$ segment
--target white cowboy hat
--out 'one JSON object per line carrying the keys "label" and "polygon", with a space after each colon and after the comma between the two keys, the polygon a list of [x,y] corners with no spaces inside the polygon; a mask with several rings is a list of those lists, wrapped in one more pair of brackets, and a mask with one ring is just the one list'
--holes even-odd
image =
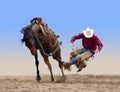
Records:
{"label": "white cowboy hat", "polygon": [[85,28],[87,29],[83,30],[83,33],[86,38],[90,38],[93,37],[94,32],[95,31],[90,28]]}

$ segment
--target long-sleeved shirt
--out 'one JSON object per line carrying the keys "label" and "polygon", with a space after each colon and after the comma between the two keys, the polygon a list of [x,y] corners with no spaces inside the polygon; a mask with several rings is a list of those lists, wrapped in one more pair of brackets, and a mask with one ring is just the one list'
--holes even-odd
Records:
{"label": "long-sleeved shirt", "polygon": [[73,36],[70,41],[71,43],[75,43],[73,42],[78,39],[82,39],[82,44],[84,48],[95,51],[97,48],[99,52],[100,50],[101,52],[101,50],[103,46],[102,42],[100,41],[98,37],[94,34],[93,33],[93,37],[89,38],[86,38],[83,33],[80,33],[80,34]]}

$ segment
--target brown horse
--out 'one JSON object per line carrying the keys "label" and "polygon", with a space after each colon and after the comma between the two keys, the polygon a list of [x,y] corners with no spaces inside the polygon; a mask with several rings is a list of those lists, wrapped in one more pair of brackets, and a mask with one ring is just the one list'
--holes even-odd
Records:
{"label": "brown horse", "polygon": [[61,69],[62,75],[64,78],[63,66],[63,62],[61,58],[61,53],[60,44],[57,38],[58,38],[58,36],[54,34],[54,32],[44,25],[44,26],[39,23],[40,24],[33,22],[35,23],[32,23],[29,25],[23,28],[22,27],[21,34],[22,32],[24,36],[23,37],[22,42],[25,42],[25,44],[29,49],[31,53],[35,58],[35,62],[37,71],[37,75],[36,79],[39,80],[41,80],[41,77],[39,73],[39,66],[38,55],[37,50],[39,50],[43,58],[49,69],[51,76],[51,81],[54,81],[54,77],[52,72],[52,68],[50,63],[49,60],[49,56],[52,56],[53,58],[53,59],[57,60],[59,64],[59,68]]}

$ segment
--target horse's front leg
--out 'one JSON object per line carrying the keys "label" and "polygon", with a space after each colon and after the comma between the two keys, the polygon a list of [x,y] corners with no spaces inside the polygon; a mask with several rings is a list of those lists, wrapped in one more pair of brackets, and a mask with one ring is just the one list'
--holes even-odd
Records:
{"label": "horse's front leg", "polygon": [[36,78],[38,81],[42,79],[41,78],[39,74],[39,63],[38,58],[38,54],[36,52],[35,58],[35,62],[37,71],[37,75]]}

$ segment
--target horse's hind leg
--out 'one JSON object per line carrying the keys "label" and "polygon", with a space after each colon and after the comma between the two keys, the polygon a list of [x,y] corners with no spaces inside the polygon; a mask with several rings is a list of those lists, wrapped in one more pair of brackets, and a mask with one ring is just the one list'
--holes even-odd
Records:
{"label": "horse's hind leg", "polygon": [[44,60],[48,67],[50,71],[51,77],[51,81],[54,81],[53,73],[52,72],[52,68],[50,63],[48,57],[45,57]]}
{"label": "horse's hind leg", "polygon": [[58,61],[60,69],[61,69],[62,75],[64,77],[63,64],[64,63],[61,59],[61,57],[60,50],[58,51],[54,54],[53,58]]}
{"label": "horse's hind leg", "polygon": [[44,60],[47,65],[51,75],[51,81],[54,81],[54,77],[52,71],[52,67],[47,56],[45,56],[42,52],[41,55],[42,55]]}

